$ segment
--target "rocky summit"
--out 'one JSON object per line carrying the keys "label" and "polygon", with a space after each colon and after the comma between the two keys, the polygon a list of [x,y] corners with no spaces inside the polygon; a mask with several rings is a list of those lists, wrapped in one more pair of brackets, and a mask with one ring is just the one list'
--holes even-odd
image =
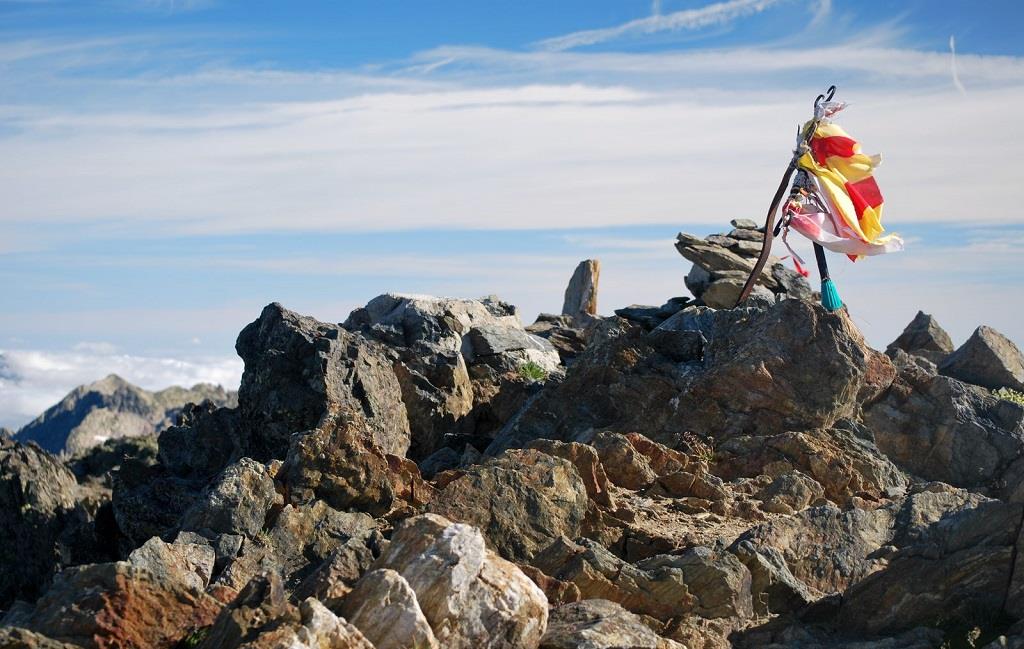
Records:
{"label": "rocky summit", "polygon": [[957,350],[935,319],[921,312],[884,354],[869,347],[844,309],[830,314],[817,304],[804,279],[780,264],[770,265],[746,306],[731,308],[760,240],[754,224],[738,220],[730,232],[701,239],[681,234],[676,247],[694,265],[686,280],[694,295],[669,299],[661,306],[631,305],[606,318],[595,314],[598,263],[590,259],[575,272],[563,311],[524,327],[514,306],[492,297],[475,300],[392,294],[377,296],[340,323],[322,322],[271,303],[239,335],[235,349],[246,364],[237,403],[188,405],[154,438],[113,439],[70,458],[19,437],[0,436],[0,648],[442,648],[613,649],[1021,647],[1024,641],[1024,406],[1015,397],[1022,359],[1015,344],[985,326]]}

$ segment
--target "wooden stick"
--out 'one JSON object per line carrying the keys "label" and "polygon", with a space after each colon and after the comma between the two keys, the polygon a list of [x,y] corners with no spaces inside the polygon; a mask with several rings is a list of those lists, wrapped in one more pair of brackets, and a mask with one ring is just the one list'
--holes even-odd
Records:
{"label": "wooden stick", "polygon": [[771,246],[774,236],[773,230],[775,218],[781,202],[789,186],[790,180],[797,166],[797,159],[795,155],[784,174],[767,214],[761,252],[755,265],[743,288],[735,306],[741,305],[747,299],[765,266],[771,251]]}

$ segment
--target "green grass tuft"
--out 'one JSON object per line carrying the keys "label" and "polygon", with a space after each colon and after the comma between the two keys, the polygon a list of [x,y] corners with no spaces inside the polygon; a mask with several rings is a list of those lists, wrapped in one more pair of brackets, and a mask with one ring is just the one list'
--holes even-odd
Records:
{"label": "green grass tuft", "polygon": [[532,361],[526,361],[519,366],[518,370],[520,377],[529,382],[544,382],[548,377],[548,372],[536,362]]}
{"label": "green grass tuft", "polygon": [[1001,399],[1007,400],[1022,406],[1024,406],[1024,393],[1005,387],[994,392],[995,396]]}

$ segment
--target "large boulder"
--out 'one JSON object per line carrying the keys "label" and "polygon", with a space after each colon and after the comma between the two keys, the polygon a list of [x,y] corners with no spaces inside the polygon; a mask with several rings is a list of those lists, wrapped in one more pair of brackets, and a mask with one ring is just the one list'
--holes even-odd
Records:
{"label": "large boulder", "polygon": [[897,379],[880,399],[864,408],[864,422],[872,432],[878,448],[902,468],[924,479],[943,481],[957,486],[975,488],[998,488],[1000,480],[1009,465],[1024,453],[1024,410],[1015,404],[997,399],[984,390],[945,376],[935,375],[915,365],[908,365],[902,368]]}
{"label": "large boulder", "polygon": [[245,364],[239,395],[241,427],[246,433],[244,452],[259,460],[285,457],[292,433],[313,429],[342,412],[356,410],[364,413],[375,444],[387,452],[404,455],[410,444],[409,425],[400,385],[388,357],[380,346],[340,327],[297,314],[274,302],[264,308],[259,318],[244,328],[237,338],[236,349]]}
{"label": "large boulder", "polygon": [[547,340],[526,331],[512,306],[493,298],[474,300],[386,294],[377,297],[351,314],[344,324],[349,331],[357,331],[386,345],[399,357],[395,365],[413,433],[409,455],[418,460],[426,457],[442,446],[488,436],[520,407],[530,392],[530,382],[520,375],[520,368],[529,362],[547,373],[557,372],[560,365],[559,354]]}
{"label": "large boulder", "polygon": [[1021,505],[986,499],[975,506],[949,512],[937,521],[921,528],[897,550],[885,567],[853,585],[844,593],[838,619],[841,627],[848,630],[878,634],[899,632],[919,626],[942,626],[987,624],[979,618],[979,611],[995,613],[1001,610],[1006,602],[1008,581],[1011,574],[1022,513]]}
{"label": "large boulder", "polygon": [[33,443],[23,444],[0,437],[0,608],[4,608],[15,598],[33,600],[46,585],[60,564],[61,552],[60,534],[71,519],[76,502],[76,483],[74,475],[52,456]]}
{"label": "large boulder", "polygon": [[587,508],[588,494],[578,471],[570,461],[535,450],[517,450],[508,452],[483,464],[467,469],[464,475],[448,483],[438,494],[430,506],[431,511],[455,520],[479,527],[492,547],[502,556],[514,561],[526,561],[560,535],[577,536]]}
{"label": "large boulder", "polygon": [[665,621],[690,613],[707,618],[744,618],[752,615],[751,576],[746,567],[734,555],[702,547],[691,548],[678,555],[659,555],[631,564],[615,556],[601,545],[588,539],[569,540],[563,537],[557,540],[534,558],[532,564],[546,574],[563,581],[575,583],[584,599],[605,599],[618,603],[630,611]]}
{"label": "large boulder", "polygon": [[948,334],[931,315],[920,310],[899,336],[888,346],[886,351],[891,355],[898,349],[904,351],[909,354],[923,357],[935,364],[941,363],[954,349],[952,341]]}
{"label": "large boulder", "polygon": [[[605,429],[620,432],[640,431],[657,441],[667,441],[687,431],[723,440],[740,435],[771,435],[783,431],[830,427],[841,418],[856,417],[863,403],[870,403],[893,380],[895,369],[887,357],[869,348],[844,312],[829,313],[817,305],[799,300],[784,300],[768,307],[716,311],[700,307],[683,309],[651,332],[619,322],[603,327],[596,339],[568,370],[565,380],[541,393],[514,422],[510,423],[488,450],[492,453],[539,437],[564,440],[589,429]],[[707,341],[689,358],[661,352],[651,335],[661,332],[692,332]]]}
{"label": "large boulder", "polygon": [[616,649],[622,647],[633,649],[676,649],[683,646],[675,642],[661,637],[644,624],[640,617],[626,610],[617,603],[601,599],[589,599],[557,607],[551,611],[548,628],[541,642],[540,649]]}
{"label": "large boulder", "polygon": [[357,582],[340,607],[340,613],[361,632],[378,649],[403,649],[410,647],[421,649],[436,649],[439,645],[427,620],[424,616],[417,601],[415,592],[400,574],[390,569],[381,569],[369,572]]}
{"label": "large boulder", "polygon": [[388,547],[375,564],[375,568],[389,568],[398,573],[413,590],[424,615],[440,645],[457,649],[475,647],[536,649],[547,627],[548,605],[543,592],[513,564],[502,559],[486,548],[482,535],[473,527],[452,522],[438,515],[426,514],[407,520],[395,532]]}
{"label": "large boulder", "polygon": [[240,461],[227,467],[184,515],[180,524],[181,529],[215,534],[235,534],[252,538],[263,529],[269,510],[279,499],[274,486],[274,482],[266,466],[249,458],[242,458]]}
{"label": "large boulder", "polygon": [[1020,391],[1024,389],[1024,355],[1014,343],[997,331],[987,326],[979,326],[964,344],[939,364],[939,371],[943,374],[976,385],[982,386],[993,390],[1005,387]]}
{"label": "large boulder", "polygon": [[562,310],[562,314],[578,321],[583,322],[597,314],[597,299],[600,270],[600,262],[595,259],[589,259],[580,262],[576,268],[565,291]]}
{"label": "large boulder", "polygon": [[21,626],[59,640],[88,648],[119,647],[148,647],[170,649],[194,630],[212,624],[221,607],[221,603],[185,580],[168,577],[169,573],[157,574],[127,561],[67,568],[57,576],[53,584],[37,602]]}

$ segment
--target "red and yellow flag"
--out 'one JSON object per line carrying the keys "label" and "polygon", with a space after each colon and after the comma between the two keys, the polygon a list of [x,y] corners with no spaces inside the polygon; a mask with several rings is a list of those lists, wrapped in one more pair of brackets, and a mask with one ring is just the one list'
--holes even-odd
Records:
{"label": "red and yellow flag", "polygon": [[869,156],[861,152],[859,143],[853,139],[839,126],[827,121],[821,121],[809,141],[809,150],[799,158],[798,165],[814,175],[845,225],[858,237],[868,244],[885,244],[891,237],[881,237],[884,230],[881,224],[883,198],[873,175],[873,170],[880,162],[880,156]]}

